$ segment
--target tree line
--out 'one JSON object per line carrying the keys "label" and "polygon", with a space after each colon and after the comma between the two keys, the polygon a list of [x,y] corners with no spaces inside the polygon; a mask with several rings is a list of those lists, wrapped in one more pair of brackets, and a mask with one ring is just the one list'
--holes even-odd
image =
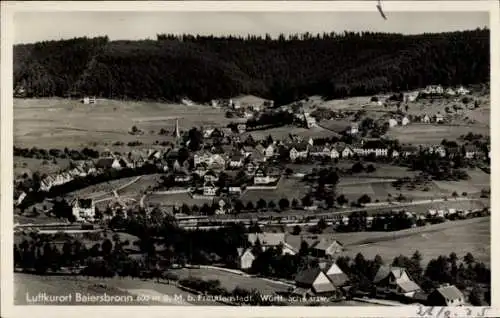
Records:
{"label": "tree line", "polygon": [[14,85],[24,89],[24,95],[29,97],[64,96],[68,94],[93,95],[107,98],[169,100],[178,100],[186,96],[195,101],[201,102],[244,94],[255,94],[275,101],[275,105],[287,103],[311,95],[322,95],[328,98],[335,98],[356,95],[372,95],[382,92],[416,88],[431,84],[454,85],[487,82],[489,77],[489,29],[477,29],[469,31],[432,34],[408,35],[366,32],[327,33],[315,35],[307,34],[296,34],[287,38],[283,34],[277,38],[250,36],[246,38],[240,37],[191,36],[158,35],[157,40],[123,41],[109,41],[108,37],[94,38],[81,38],[59,41],[50,41],[14,46]]}

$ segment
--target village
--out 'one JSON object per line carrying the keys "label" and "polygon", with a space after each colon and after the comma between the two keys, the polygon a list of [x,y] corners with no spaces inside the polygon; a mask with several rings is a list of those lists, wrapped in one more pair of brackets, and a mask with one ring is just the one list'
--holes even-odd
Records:
{"label": "village", "polygon": [[[433,180],[458,180],[467,179],[459,169],[469,167],[489,171],[490,145],[475,135],[466,135],[459,141],[447,140],[433,144],[404,144],[383,135],[392,129],[417,125],[445,124],[451,120],[449,114],[440,112],[405,115],[404,108],[420,99],[442,99],[469,95],[470,91],[462,87],[444,89],[440,86],[430,86],[420,92],[396,94],[385,97],[366,97],[365,110],[334,111],[335,120],[345,123],[334,131],[325,125],[324,110],[308,106],[307,100],[275,108],[273,102],[252,97],[238,101],[218,100],[206,106],[219,109],[231,118],[242,117],[224,127],[191,127],[181,132],[182,119],[175,119],[174,124],[160,133],[171,136],[170,142],[148,148],[131,145],[128,152],[115,151],[109,148],[101,152],[89,149],[80,152],[72,150],[15,148],[14,155],[52,161],[62,158],[76,158],[67,170],[48,175],[38,173],[15,180],[15,209],[23,214],[51,216],[53,222],[45,225],[32,221],[16,224],[15,231],[21,234],[34,229],[40,234],[71,233],[102,231],[139,213],[152,221],[157,214],[173,216],[179,227],[188,231],[218,230],[241,224],[246,228],[246,243],[237,247],[236,267],[240,276],[254,274],[264,252],[278,253],[276,257],[306,256],[315,260],[316,265],[301,269],[283,284],[289,284],[286,294],[289,299],[325,296],[330,300],[361,299],[376,304],[387,302],[434,304],[440,306],[463,305],[466,301],[464,294],[454,286],[444,284],[427,293],[414,281],[406,268],[399,266],[380,266],[370,284],[376,288],[367,294],[350,292],[351,281],[335,261],[346,249],[334,232],[389,231],[424,228],[430,225],[488,216],[490,212],[487,204],[477,205],[475,201],[488,201],[489,187],[473,193],[456,190],[437,196],[431,191],[422,190],[422,196],[411,197],[416,183],[424,186]],[[368,177],[377,170],[396,166],[402,171],[411,167],[421,173],[412,179],[400,171],[401,177],[387,182],[397,189],[411,184],[408,194],[373,198],[359,190],[350,196],[341,194],[342,181],[362,172]],[[295,126],[305,130],[327,132],[318,137],[290,133],[277,136],[263,134],[258,138],[250,133],[287,125]],[[371,106],[395,109],[378,118],[370,118],[366,113]],[[97,185],[108,184],[120,179],[128,180],[124,183],[106,187],[104,191],[85,191]],[[127,196],[127,189],[145,180],[152,175],[153,180]],[[99,106],[99,100],[85,96],[82,104]],[[132,126],[129,135],[143,134],[140,126]],[[290,196],[292,188],[301,189],[296,197]],[[265,193],[274,199],[263,199],[257,193]],[[328,227],[333,229],[332,234],[322,234]],[[189,107],[193,103],[185,98],[184,106]],[[437,170],[429,170],[430,162],[437,166]]]}

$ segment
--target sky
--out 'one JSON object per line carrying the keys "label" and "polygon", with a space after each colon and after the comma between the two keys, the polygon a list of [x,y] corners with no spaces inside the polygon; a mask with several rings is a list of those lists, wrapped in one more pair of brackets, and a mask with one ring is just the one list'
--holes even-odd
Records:
{"label": "sky", "polygon": [[383,20],[377,11],[369,12],[83,12],[19,12],[14,15],[15,43],[30,43],[47,40],[55,40],[86,36],[91,37],[107,35],[112,40],[155,39],[158,33],[214,35],[245,35],[249,34],[262,35],[267,33],[274,37],[281,33],[287,34],[308,32],[313,33],[353,31],[372,31],[411,34],[475,29],[489,26],[489,16],[487,12],[386,12],[389,20]]}

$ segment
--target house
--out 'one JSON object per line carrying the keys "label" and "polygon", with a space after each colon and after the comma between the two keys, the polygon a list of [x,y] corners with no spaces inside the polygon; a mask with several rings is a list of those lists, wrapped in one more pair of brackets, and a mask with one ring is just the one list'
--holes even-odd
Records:
{"label": "house", "polygon": [[382,156],[384,157],[388,156],[388,148],[383,141],[377,140],[370,140],[368,141],[363,143],[361,147],[361,153],[362,155],[366,155],[373,154],[378,157]]}
{"label": "house", "polygon": [[77,221],[88,220],[92,220],[95,216],[95,207],[93,199],[84,199],[76,198],[72,203],[72,213]]}
{"label": "house", "polygon": [[353,156],[355,154],[352,148],[344,143],[336,143],[335,145],[335,149],[336,149],[338,153],[340,153],[342,158],[349,158]]}
{"label": "house", "polygon": [[251,268],[254,261],[256,257],[255,256],[252,252],[252,248],[242,249],[244,248],[239,248],[237,249],[238,253],[238,262],[239,268],[243,270],[247,270]]}
{"label": "house", "polygon": [[245,170],[246,168],[247,173],[251,174],[255,172],[258,167],[258,165],[254,163],[252,161],[248,162],[245,166]]}
{"label": "house", "polygon": [[404,116],[401,121],[401,125],[403,126],[407,126],[410,122],[409,118],[406,116]]}
{"label": "house", "polygon": [[203,187],[203,195],[208,196],[215,196],[217,191],[217,189],[214,184],[210,181],[206,181]]}
{"label": "house", "polygon": [[392,149],[391,156],[393,158],[398,158],[400,155],[399,151],[395,149]]}
{"label": "house", "polygon": [[[259,145],[258,143],[255,147],[255,150],[263,155],[265,154],[266,149],[263,145],[259,143]],[[274,154],[274,150],[273,148],[273,152]]]}
{"label": "house", "polygon": [[469,94],[470,92],[470,90],[466,89],[462,86],[460,86],[457,90],[457,94],[464,95]]}
{"label": "house", "polygon": [[378,270],[373,281],[376,287],[377,292],[388,293],[396,294],[408,297],[412,297],[416,292],[422,290],[411,278],[405,268],[399,267],[386,266],[382,265]]}
{"label": "house", "polygon": [[338,241],[337,240],[329,241],[325,239],[320,239],[322,240],[318,241],[311,246],[311,254],[316,257],[332,257],[337,254],[342,252],[343,250],[343,245]]}
{"label": "house", "polygon": [[272,183],[278,180],[278,177],[268,175],[268,173],[266,169],[261,167],[256,169],[254,177],[254,184],[259,185],[263,185]]}
{"label": "house", "polygon": [[270,158],[270,157],[274,156],[275,150],[275,146],[273,144],[269,144],[266,148],[265,146],[264,155],[266,158]]}
{"label": "house", "polygon": [[358,133],[359,131],[359,125],[356,123],[352,123],[350,127],[349,134],[354,135]]}
{"label": "house", "polygon": [[334,295],[339,292],[331,282],[327,276],[318,266],[314,268],[309,268],[301,271],[296,275],[295,280],[296,289],[291,293],[301,295]]}
{"label": "house", "polygon": [[314,157],[328,157],[332,159],[339,158],[340,155],[338,151],[334,147],[324,146],[313,146],[309,152],[309,156]]}
{"label": "house", "polygon": [[303,159],[307,158],[309,146],[309,144],[303,142],[293,145],[289,152],[289,156],[292,161],[294,161],[298,159]]}
{"label": "house", "polygon": [[240,186],[236,185],[230,185],[228,188],[229,195],[230,194],[235,194],[240,195],[242,192],[242,188]]}
{"label": "house", "polygon": [[428,295],[427,301],[429,305],[434,306],[465,306],[465,297],[461,291],[457,287],[453,285],[445,284],[436,289]]}
{"label": "house", "polygon": [[203,137],[206,138],[211,138],[212,134],[213,133],[215,129],[213,128],[207,128],[203,130]]}
{"label": "house", "polygon": [[444,118],[442,114],[438,113],[435,116],[435,122],[438,123],[442,123],[444,122]]}
{"label": "house", "polygon": [[109,158],[101,158],[97,161],[95,165],[97,169],[104,170],[110,169],[116,167],[120,167],[118,160],[115,159],[111,157],[107,157]]}
{"label": "house", "polygon": [[285,233],[275,233],[266,232],[262,233],[247,233],[247,239],[250,244],[254,246],[257,241],[259,241],[263,251],[269,248],[275,248],[281,246],[282,248],[282,255],[294,255],[298,252],[296,249],[286,242],[285,237]]}
{"label": "house", "polygon": [[426,113],[421,119],[421,122],[424,123],[430,123],[431,119]]}
{"label": "house", "polygon": [[407,146],[402,146],[400,152],[401,156],[406,157],[412,156],[417,154],[418,152],[418,148],[414,146],[410,145],[405,145]]}
{"label": "house", "polygon": [[193,159],[194,165],[197,166],[202,163],[204,163],[209,164],[211,159],[212,154],[208,152],[204,151],[203,152],[199,152],[195,154],[194,153]]}
{"label": "house", "polygon": [[249,158],[253,161],[259,163],[264,163],[266,160],[267,159],[264,154],[256,150],[253,150],[250,155]]}
{"label": "house", "polygon": [[428,149],[428,153],[433,154],[437,154],[441,157],[445,157],[446,155],[446,149],[441,145],[433,145],[435,146],[430,146]]}
{"label": "house", "polygon": [[216,173],[212,170],[208,170],[204,175],[204,180],[208,182],[217,182],[219,178],[218,177]]}
{"label": "house", "polygon": [[392,127],[390,128],[397,126],[398,124],[397,120],[393,118],[390,118],[388,121],[389,127]]}
{"label": "house", "polygon": [[243,166],[243,159],[244,159],[243,155],[239,154],[235,154],[230,158],[229,163],[229,167],[234,169],[235,168],[239,168]]}
{"label": "house", "polygon": [[250,156],[252,153],[254,149],[252,147],[248,146],[243,146],[240,151],[240,152],[244,157],[245,155],[245,158]]}
{"label": "house", "polygon": [[220,154],[212,154],[212,155],[209,162],[209,166],[215,168],[224,168],[226,165],[226,161],[222,155]]}
{"label": "house", "polygon": [[470,159],[474,159],[478,154],[479,156],[479,150],[476,146],[468,144],[463,147],[464,150],[463,150],[465,158]]}
{"label": "house", "polygon": [[241,133],[239,134],[246,132],[247,126],[246,128],[246,124],[242,123],[241,123],[237,125],[237,129],[238,133]]}
{"label": "house", "polygon": [[329,279],[334,286],[338,288],[341,287],[345,287],[349,285],[349,278],[338,266],[334,261],[327,269],[325,274]]}
{"label": "house", "polygon": [[175,182],[184,183],[182,182],[187,182],[191,180],[191,176],[188,175],[184,172],[179,172],[175,175],[174,180]]}

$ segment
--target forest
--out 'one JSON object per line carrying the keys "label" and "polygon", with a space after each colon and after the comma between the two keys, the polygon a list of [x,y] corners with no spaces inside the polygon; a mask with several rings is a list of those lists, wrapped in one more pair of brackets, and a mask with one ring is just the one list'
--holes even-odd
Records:
{"label": "forest", "polygon": [[337,98],[411,89],[434,84],[448,85],[471,84],[488,82],[490,72],[488,28],[467,31],[431,34],[407,35],[387,33],[357,32],[282,35],[275,39],[268,36],[226,37],[158,34],[156,40],[124,41],[111,41],[106,37],[48,41],[14,46],[14,86],[19,97],[53,97],[93,95],[104,98],[167,101],[175,101],[187,97],[197,102],[206,102],[212,99],[232,97],[242,94],[252,94],[274,100],[276,105],[285,104],[309,95],[320,95],[326,98]]}

